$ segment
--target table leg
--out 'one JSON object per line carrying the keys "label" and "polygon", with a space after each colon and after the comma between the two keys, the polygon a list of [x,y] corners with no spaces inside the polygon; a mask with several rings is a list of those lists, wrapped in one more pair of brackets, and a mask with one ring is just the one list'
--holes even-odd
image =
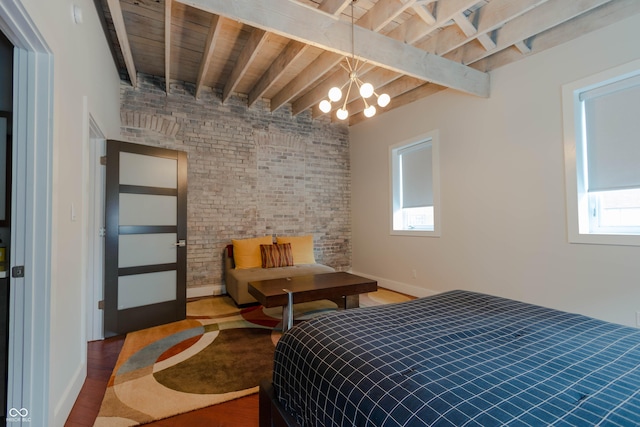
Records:
{"label": "table leg", "polygon": [[287,292],[288,296],[288,304],[283,307],[282,322],[282,331],[283,333],[292,328],[293,324],[293,292],[284,288],[283,291]]}
{"label": "table leg", "polygon": [[357,295],[351,295],[345,296],[345,309],[354,308],[358,308],[359,306],[359,294],[355,294]]}

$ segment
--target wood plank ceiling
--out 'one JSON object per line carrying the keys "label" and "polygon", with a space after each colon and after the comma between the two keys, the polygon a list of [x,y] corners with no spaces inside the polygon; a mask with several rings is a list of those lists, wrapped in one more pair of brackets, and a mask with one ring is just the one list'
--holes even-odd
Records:
{"label": "wood plank ceiling", "polygon": [[[332,86],[342,86],[348,79],[344,59],[353,55],[365,62],[358,74],[362,80],[372,83],[377,93],[389,93],[392,102],[386,107],[376,107],[379,114],[448,88],[479,97],[490,97],[490,71],[534,53],[547,49],[640,12],[640,0],[361,0],[353,3],[349,0],[96,0],[121,75],[136,87],[138,72],[164,78],[168,95],[170,80],[189,82],[195,86],[193,96],[198,97],[204,88],[212,88],[224,103],[233,94],[244,95],[250,107],[261,99],[267,101],[272,111],[290,103],[293,116],[309,110],[314,118],[324,115],[317,106]],[[353,91],[347,100],[348,124],[355,124],[367,119],[363,115],[364,101]],[[336,121],[335,110],[343,105],[343,101],[332,105],[331,120]]]}

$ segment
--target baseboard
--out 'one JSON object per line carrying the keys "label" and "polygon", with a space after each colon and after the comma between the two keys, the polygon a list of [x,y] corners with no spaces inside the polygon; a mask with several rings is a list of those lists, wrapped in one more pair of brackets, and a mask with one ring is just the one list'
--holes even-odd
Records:
{"label": "baseboard", "polygon": [[198,298],[216,295],[223,295],[223,285],[208,285],[204,286],[189,288],[187,288],[187,299],[194,298]]}
{"label": "baseboard", "polygon": [[377,281],[379,287],[391,290],[415,297],[421,297],[432,296],[441,292],[401,282],[394,281],[369,274],[355,271],[349,271],[353,274],[365,277]]}
{"label": "baseboard", "polygon": [[[64,425],[79,395],[87,376],[87,362],[85,359],[76,370],[71,381],[64,391],[60,399],[55,403],[53,417],[54,417],[54,421],[53,425],[57,425],[61,426]],[[86,345],[83,350],[86,352]]]}

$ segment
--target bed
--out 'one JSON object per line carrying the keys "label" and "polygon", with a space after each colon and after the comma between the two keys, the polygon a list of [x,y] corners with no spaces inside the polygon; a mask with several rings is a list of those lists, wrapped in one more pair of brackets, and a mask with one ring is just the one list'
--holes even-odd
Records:
{"label": "bed", "polygon": [[276,346],[272,381],[262,381],[260,392],[260,426],[484,426],[504,425],[523,426],[640,426],[640,330],[569,313],[488,295],[458,290],[396,304],[335,312],[299,324],[283,335]]}

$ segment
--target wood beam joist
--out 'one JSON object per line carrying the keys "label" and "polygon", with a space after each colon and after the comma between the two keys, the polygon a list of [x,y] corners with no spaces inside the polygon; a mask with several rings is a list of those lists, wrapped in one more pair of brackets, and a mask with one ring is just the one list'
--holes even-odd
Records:
{"label": "wood beam joist", "polygon": [[324,12],[334,15],[338,16],[350,5],[352,0],[324,0],[318,7],[318,9]]}
{"label": "wood beam joist", "polygon": [[446,57],[461,57],[461,63],[470,64],[503,49],[507,48],[520,41],[552,28],[604,4],[612,0],[586,0],[566,2],[565,0],[550,0],[522,15],[507,22],[499,31],[499,36],[496,48],[491,51],[486,51],[476,46],[464,46],[462,55],[456,55],[454,51]]}
{"label": "wood beam joist", "polygon": [[436,24],[436,20],[432,13],[426,9],[422,2],[419,2],[412,6],[412,7],[415,12],[428,26],[432,26]]}
{"label": "wood beam joist", "polygon": [[[351,54],[351,25],[308,6],[287,0],[235,0],[231,2],[224,0],[179,0],[183,3],[196,8],[237,20],[246,24],[296,40],[345,56]],[[489,75],[468,67],[425,52],[417,48],[357,26],[353,29],[357,40],[365,41],[355,46],[355,55],[373,64],[404,74],[478,96],[489,97]],[[316,22],[312,27],[307,22]]]}
{"label": "wood beam joist", "polygon": [[[291,40],[284,50],[261,77],[258,82],[250,91],[248,98],[248,106],[251,107],[277,80],[293,62],[309,48],[307,44],[299,41]],[[325,0],[319,5],[318,9],[333,15],[340,15],[345,8],[351,3],[351,0]],[[276,95],[277,101],[271,100],[271,109],[273,111],[299,93],[291,90],[288,86],[279,95]],[[306,86],[300,78],[293,86],[301,88]],[[306,68],[310,71],[313,67],[310,66]]]}
{"label": "wood beam joist", "polygon": [[[618,0],[604,4],[586,14],[581,15],[542,33],[526,41],[526,45],[535,53],[549,49],[588,33],[605,27],[626,18],[640,13],[640,2],[636,0]],[[522,52],[516,49],[504,49],[495,54],[473,63],[472,67],[484,70],[495,69],[518,60],[522,58]]]}
{"label": "wood beam joist", "polygon": [[266,39],[267,35],[266,31],[258,28],[254,28],[251,33],[244,47],[239,56],[223,90],[222,100],[223,104],[230,96],[237,85],[244,75],[259,51]]}
{"label": "wood beam joist", "polygon": [[212,15],[211,22],[202,59],[200,64],[195,91],[195,97],[198,98],[202,89],[206,75],[213,58],[213,54],[218,36],[222,25],[222,18],[218,15]]}
{"label": "wood beam joist", "polygon": [[107,0],[107,4],[112,18],[115,29],[118,42],[120,46],[129,78],[133,87],[137,88],[137,74],[125,26],[122,12],[119,0]]}
{"label": "wood beam joist", "polygon": [[399,15],[407,9],[413,7],[417,0],[380,0],[357,21],[357,25],[369,30],[376,32],[380,31],[383,28]]}
{"label": "wood beam joist", "polygon": [[446,2],[438,2],[438,8],[437,17],[434,23],[428,24],[421,16],[417,14],[387,34],[388,37],[411,45],[435,30],[440,27],[442,27],[454,17],[457,13],[461,13],[475,5],[478,0],[450,0]]}
{"label": "wood beam joist", "polygon": [[317,59],[309,65],[283,89],[272,98],[270,107],[272,112],[289,101],[304,90],[311,86],[316,81],[310,76],[319,76],[323,75],[338,64],[342,60],[342,56],[336,54],[332,52],[326,51],[319,55]]}
{"label": "wood beam joist", "polygon": [[[334,66],[338,64],[342,59],[342,55],[336,54],[332,56],[323,54],[316,61],[311,64],[290,84],[272,98],[271,105],[271,110],[273,111],[292,99],[305,89],[312,85]],[[374,31],[378,31],[385,27],[390,19],[394,18],[403,12],[409,5],[414,3],[414,0],[408,0],[406,5],[404,2],[396,0],[380,0],[357,21],[356,25],[360,26],[363,24],[369,27]],[[326,92],[322,94],[318,91],[313,91],[315,98],[305,95],[303,100],[299,102],[297,107],[293,105],[293,114],[296,115],[305,110],[300,108],[303,103],[307,104],[307,107],[319,102],[326,94]],[[326,83],[332,86],[338,83]],[[338,72],[333,75],[342,75]],[[332,64],[331,66],[327,68],[328,64]]]}
{"label": "wood beam joist", "polygon": [[165,87],[166,95],[169,95],[170,89],[170,80],[171,50],[171,32],[172,10],[172,0],[165,0],[165,65]]}
{"label": "wood beam joist", "polygon": [[[392,99],[394,109],[395,108],[412,103],[418,100],[434,94],[447,88],[433,84],[427,83]],[[361,112],[349,117],[349,125],[354,125],[363,121],[367,120],[367,119],[362,112]]]}
{"label": "wood beam joist", "polygon": [[467,35],[459,31],[453,26],[448,27],[439,32],[423,42],[416,45],[418,47],[429,52],[439,55],[444,55],[469,42],[479,34],[485,34],[493,31],[503,26],[510,20],[522,15],[527,12],[544,3],[549,0],[494,0],[481,8],[481,13],[477,20],[477,34]]}
{"label": "wood beam joist", "polygon": [[467,37],[476,37],[478,41],[486,50],[492,50],[496,47],[496,43],[492,40],[488,34],[484,33],[479,34],[475,26],[468,19],[463,13],[457,13],[453,18],[454,21]]}
{"label": "wood beam joist", "polygon": [[309,45],[293,40],[292,39],[267,70],[260,78],[256,84],[250,91],[248,95],[248,106],[250,107],[271,87],[286,70],[289,65],[290,65],[306,51]]}

